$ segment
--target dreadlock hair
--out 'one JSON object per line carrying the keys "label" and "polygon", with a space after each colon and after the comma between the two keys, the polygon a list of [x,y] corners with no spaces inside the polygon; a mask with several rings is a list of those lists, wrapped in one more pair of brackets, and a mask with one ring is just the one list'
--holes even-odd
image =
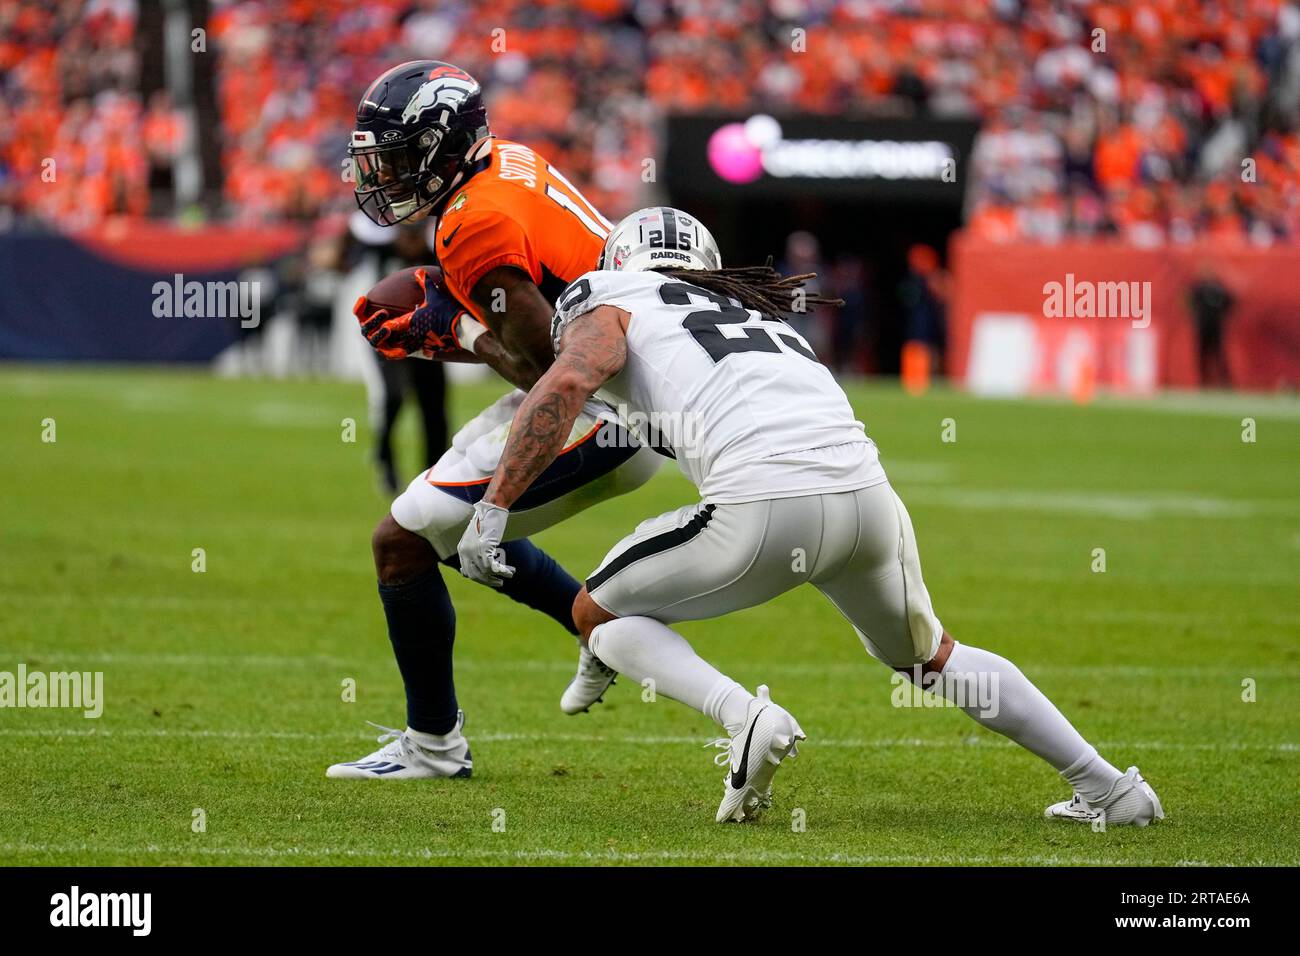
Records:
{"label": "dreadlock hair", "polygon": [[805,282],[816,278],[816,272],[785,277],[773,268],[770,256],[765,265],[702,270],[672,268],[657,270],[663,274],[686,283],[738,300],[743,307],[771,315],[783,315],[805,311],[807,305],[823,305],[842,306],[845,300],[823,296],[817,293],[805,293],[797,299],[800,308],[796,309],[796,292],[803,290]]}

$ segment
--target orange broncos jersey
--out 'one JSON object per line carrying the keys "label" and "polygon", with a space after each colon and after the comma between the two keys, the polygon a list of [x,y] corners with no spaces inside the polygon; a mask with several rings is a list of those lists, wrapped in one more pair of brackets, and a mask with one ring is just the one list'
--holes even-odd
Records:
{"label": "orange broncos jersey", "polygon": [[483,321],[482,309],[469,295],[477,282],[491,269],[501,266],[514,267],[526,272],[551,304],[568,284],[596,266],[610,224],[565,177],[528,146],[494,137],[489,142],[488,165],[470,177],[448,200],[436,228],[434,241],[446,289],[478,318]]}

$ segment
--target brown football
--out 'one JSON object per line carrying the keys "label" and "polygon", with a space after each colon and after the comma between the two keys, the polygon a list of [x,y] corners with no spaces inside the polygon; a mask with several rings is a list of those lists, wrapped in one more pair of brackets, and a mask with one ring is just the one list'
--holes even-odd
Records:
{"label": "brown football", "polygon": [[[436,265],[425,265],[406,268],[381,278],[366,294],[364,312],[358,317],[363,323],[381,309],[388,311],[391,316],[398,316],[412,311],[424,304],[424,293],[414,275],[417,269],[423,268],[426,273],[426,281],[435,284],[441,281],[441,269]],[[439,361],[468,362],[482,361],[464,349],[455,349],[435,356]]]}
{"label": "brown football", "polygon": [[368,292],[366,296],[368,303],[367,318],[380,309],[386,309],[393,315],[402,315],[419,307],[424,301],[424,293],[413,274],[420,268],[424,268],[428,282],[438,282],[441,278],[441,270],[435,265],[409,267],[390,274],[380,279]]}

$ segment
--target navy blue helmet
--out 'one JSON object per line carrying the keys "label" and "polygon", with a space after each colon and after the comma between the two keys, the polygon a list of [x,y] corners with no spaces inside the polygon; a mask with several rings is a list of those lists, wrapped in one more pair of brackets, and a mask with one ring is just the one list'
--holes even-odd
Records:
{"label": "navy blue helmet", "polygon": [[429,213],[437,213],[465,169],[471,146],[490,133],[480,85],[471,75],[453,65],[432,59],[406,62],[385,72],[369,86],[357,107],[356,125],[349,146],[355,181],[354,191],[360,209],[374,222],[387,226]]}

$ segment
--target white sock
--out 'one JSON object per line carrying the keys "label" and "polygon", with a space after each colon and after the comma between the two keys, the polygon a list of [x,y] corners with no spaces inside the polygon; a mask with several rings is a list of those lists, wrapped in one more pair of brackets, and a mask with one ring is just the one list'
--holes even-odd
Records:
{"label": "white sock", "polygon": [[720,724],[732,735],[743,727],[751,695],[735,681],[722,674],[696,654],[688,642],[680,635],[660,622],[646,617],[635,616],[616,619],[596,627],[589,637],[589,648],[602,662],[639,683],[649,678],[654,681],[654,691],[696,709]]}
{"label": "white sock", "polygon": [[1090,748],[1090,752],[1071,765],[1061,771],[1061,776],[1066,779],[1073,789],[1082,794],[1087,801],[1094,802],[1099,800],[1111,791],[1116,780],[1123,776],[1121,772],[1099,755],[1095,749]]}
{"label": "white sock", "polygon": [[[964,644],[955,644],[943,671],[945,697],[966,705],[961,708],[981,725],[1009,738],[1048,762],[1086,799],[1097,799],[1109,792],[1114,782],[1122,776],[1121,772],[1104,760],[1059,711],[1023,674],[1015,664],[993,653]],[[995,707],[985,708],[970,690],[981,682],[986,689],[996,688]],[[955,696],[958,677],[966,679],[968,691],[964,701]],[[986,675],[996,675],[996,686]]]}
{"label": "white sock", "polygon": [[710,693],[703,712],[726,730],[729,736],[734,736],[744,728],[749,709],[749,703],[756,698],[742,686],[723,674]]}
{"label": "white sock", "polygon": [[445,735],[437,735],[415,730],[408,726],[404,732],[421,748],[432,751],[441,751],[449,749],[452,742],[459,739],[459,728],[454,728]]}

